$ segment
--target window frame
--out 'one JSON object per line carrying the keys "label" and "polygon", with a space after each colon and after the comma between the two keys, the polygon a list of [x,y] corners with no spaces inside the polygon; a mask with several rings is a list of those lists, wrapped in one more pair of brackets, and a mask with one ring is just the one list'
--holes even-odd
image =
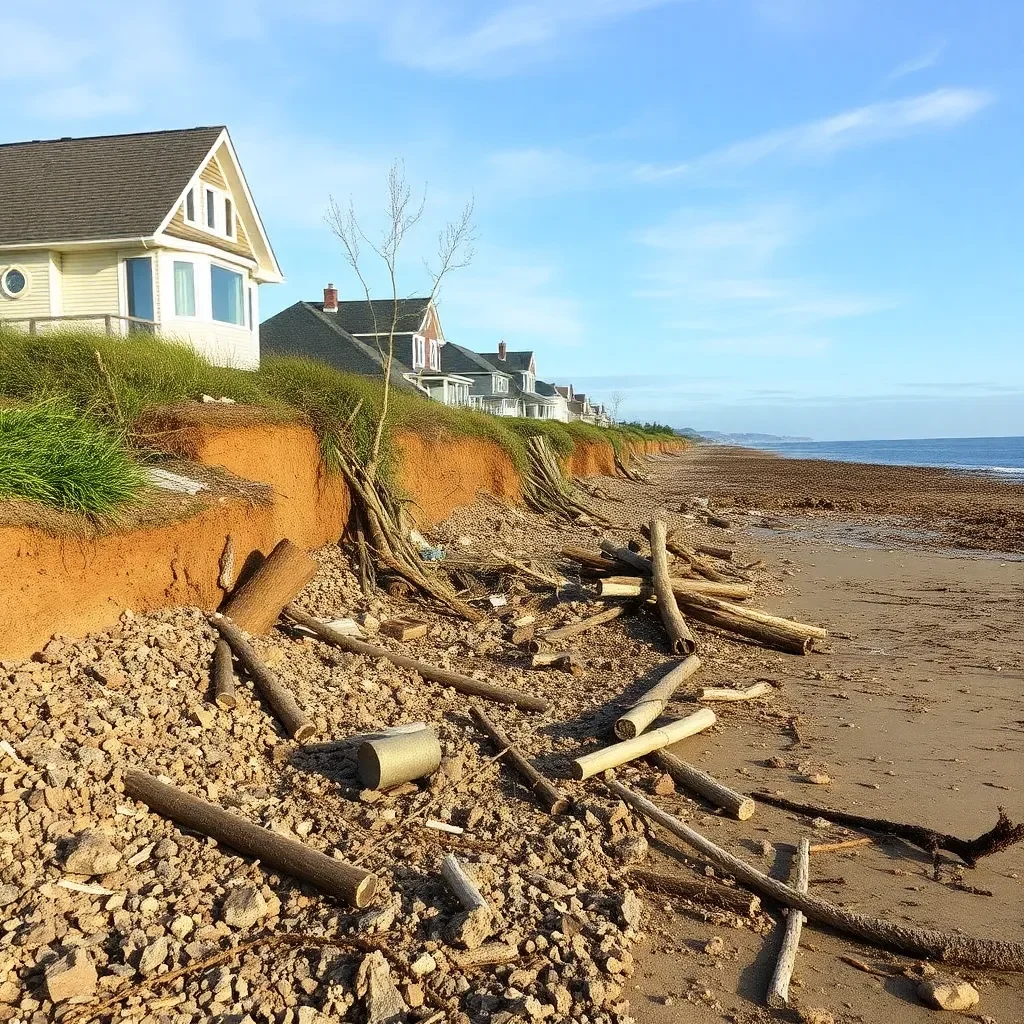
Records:
{"label": "window frame", "polygon": [[196,187],[192,186],[186,192],[183,204],[183,219],[186,224],[195,226],[197,222],[196,211]]}
{"label": "window frame", "polygon": [[[245,295],[246,275],[233,266],[213,260],[209,263],[210,271],[210,320],[219,325],[243,329],[251,329],[251,325],[246,323],[246,306]],[[240,280],[242,288],[239,299],[239,308],[241,316],[241,322],[220,319],[215,315],[214,286],[214,273],[215,269],[236,275]]]}
{"label": "window frame", "polygon": [[[175,319],[199,320],[196,283],[196,265],[195,261],[173,258],[171,262],[171,285]],[[191,267],[192,314],[183,313],[178,310],[177,300],[176,277],[178,264]]]}
{"label": "window frame", "polygon": [[416,370],[427,368],[426,355],[426,340],[422,335],[414,334],[412,338],[412,355],[413,369]]}
{"label": "window frame", "polygon": [[[0,269],[0,291],[9,300],[16,301],[30,292],[32,279],[28,271],[21,264],[10,264]],[[20,274],[24,282],[23,287],[17,291],[9,291],[7,284],[7,277],[12,271]]]}

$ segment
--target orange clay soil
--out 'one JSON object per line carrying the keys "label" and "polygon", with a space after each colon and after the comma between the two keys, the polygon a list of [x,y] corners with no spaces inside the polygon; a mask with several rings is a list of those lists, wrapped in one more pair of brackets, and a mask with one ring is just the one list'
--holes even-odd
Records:
{"label": "orange clay soil", "polygon": [[563,459],[563,466],[569,477],[585,477],[602,475],[611,476],[615,475],[615,453],[610,444],[591,442],[578,443],[572,454]]}

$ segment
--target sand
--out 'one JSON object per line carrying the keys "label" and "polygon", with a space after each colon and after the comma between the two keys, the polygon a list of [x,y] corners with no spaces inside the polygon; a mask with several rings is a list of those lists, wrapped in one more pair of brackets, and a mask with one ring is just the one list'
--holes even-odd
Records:
{"label": "sand", "polygon": [[[762,673],[750,659],[737,663],[731,681],[741,686],[767,674],[782,684],[771,713],[741,704],[719,708],[728,727],[715,737],[695,737],[676,751],[740,790],[768,789],[794,799],[927,826],[969,837],[989,829],[1001,804],[1015,821],[1024,818],[1024,562],[978,552],[991,544],[1020,549],[1024,488],[950,473],[778,459],[740,450],[698,449],[685,458],[656,464],[655,481],[662,494],[714,496],[721,506],[744,505],[768,512],[774,529],[761,528],[766,517],[731,514],[740,551],[789,576],[786,593],[757,602],[761,608],[832,627],[852,637],[831,640],[820,654],[786,660],[783,671]],[[861,912],[986,937],[1021,940],[1024,851],[1019,847],[982,861],[975,870],[958,870],[951,855],[935,881],[929,856],[912,847],[892,841],[845,853],[815,855],[811,863],[811,891]],[[748,930],[720,928],[725,954],[703,953],[712,930],[695,916],[663,909],[630,994],[633,1015],[641,1024],[688,1020],[781,1020],[762,1007],[781,933],[765,938]],[[916,983],[900,973],[913,962],[834,935],[806,925],[791,995],[800,1006],[828,1008],[838,1020],[910,1024],[935,1018],[915,995]],[[856,835],[837,827],[815,830],[807,818],[763,805],[745,824],[698,812],[690,820],[718,843],[783,878],[789,869],[789,845],[805,834],[817,843]],[[1024,977],[964,971],[982,993],[976,1012],[1005,1024],[1024,1019]],[[895,977],[870,975],[837,959],[844,954]],[[666,839],[660,865],[670,867],[680,846]],[[785,724],[789,713],[799,715],[800,745]],[[808,773],[827,774],[829,786],[806,782]],[[958,554],[941,549],[952,544],[975,545]],[[799,508],[811,497],[819,499],[817,509]],[[888,547],[870,546],[872,536],[887,540]],[[992,894],[983,896],[956,886],[963,884]]]}

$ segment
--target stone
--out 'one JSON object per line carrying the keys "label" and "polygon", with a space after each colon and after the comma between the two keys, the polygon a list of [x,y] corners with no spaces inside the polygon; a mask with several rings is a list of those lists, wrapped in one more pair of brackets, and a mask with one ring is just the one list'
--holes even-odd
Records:
{"label": "stone", "polygon": [[482,907],[458,914],[452,918],[447,927],[448,940],[453,944],[462,946],[467,949],[472,950],[479,948],[487,939],[490,935],[493,927],[493,919],[489,909]]}
{"label": "stone", "polygon": [[408,1006],[414,1009],[423,1006],[425,1001],[425,991],[423,986],[417,983],[407,983],[405,986],[405,1000]]}
{"label": "stone", "polygon": [[643,907],[639,898],[633,890],[626,890],[621,899],[618,907],[620,919],[624,925],[631,928],[637,928],[640,923]]}
{"label": "stone", "polygon": [[45,981],[48,997],[55,1003],[75,998],[89,997],[94,994],[98,980],[96,970],[87,953],[81,949],[72,949],[68,954],[49,965],[45,973]]}
{"label": "stone", "polygon": [[19,887],[13,884],[4,884],[0,886],[0,908],[5,907],[17,901],[21,894]]}
{"label": "stone", "polygon": [[818,1007],[798,1008],[798,1018],[802,1024],[836,1024],[834,1015],[827,1009]]}
{"label": "stone", "polygon": [[247,883],[232,890],[222,905],[222,919],[228,926],[240,928],[251,928],[267,914],[267,904],[261,892],[255,885]]}
{"label": "stone", "polygon": [[194,927],[194,921],[189,915],[178,915],[171,922],[169,929],[175,938],[182,940],[190,934]]}
{"label": "stone", "polygon": [[357,995],[364,999],[367,1019],[367,1024],[387,1024],[399,1021],[408,1008],[392,979],[389,965],[380,951],[375,950],[364,958],[358,970],[355,987]]}
{"label": "stone", "polygon": [[424,952],[421,956],[416,959],[410,966],[411,973],[417,978],[426,976],[437,969],[437,963],[434,957],[428,952]]}
{"label": "stone", "polygon": [[725,945],[724,941],[721,937],[715,936],[704,945],[704,952],[711,956],[721,956],[725,950]]}
{"label": "stone", "polygon": [[967,981],[951,976],[938,975],[920,982],[917,992],[922,1001],[931,1008],[952,1011],[964,1011],[976,1006],[980,999],[979,991]]}
{"label": "stone", "polygon": [[166,960],[169,952],[168,941],[165,936],[160,936],[144,948],[139,960],[139,972],[145,976],[155,973]]}
{"label": "stone", "polygon": [[65,869],[70,873],[90,876],[107,874],[117,869],[121,860],[121,854],[103,834],[93,831],[86,831],[75,837],[68,845],[64,859]]}
{"label": "stone", "polygon": [[665,796],[674,794],[676,789],[674,781],[669,774],[663,772],[655,781],[652,786],[652,793],[655,795]]}
{"label": "stone", "polygon": [[626,866],[640,864],[646,860],[648,853],[649,845],[645,837],[641,834],[634,834],[625,837],[614,844],[612,848],[614,855],[619,862]]}

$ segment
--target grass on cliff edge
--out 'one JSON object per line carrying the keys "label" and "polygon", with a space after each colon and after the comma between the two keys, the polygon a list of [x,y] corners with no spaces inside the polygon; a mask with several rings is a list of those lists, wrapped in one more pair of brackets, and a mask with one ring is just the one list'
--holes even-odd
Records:
{"label": "grass on cliff edge", "polygon": [[32,500],[61,511],[86,514],[100,521],[115,519],[119,509],[138,496],[144,484],[143,472],[121,434],[87,416],[53,401],[29,406],[0,406],[0,498],[16,498]]}
{"label": "grass on cliff edge", "polygon": [[[203,394],[233,398],[237,403],[265,407],[279,417],[307,419],[319,435],[327,458],[331,460],[331,438],[345,426],[357,404],[360,410],[348,429],[348,442],[362,461],[368,459],[382,403],[383,389],[380,380],[339,372],[324,364],[297,357],[267,357],[257,372],[215,366],[185,345],[147,335],[116,339],[86,330],[54,331],[35,336],[0,326],[0,397],[27,403],[57,402],[110,429],[131,432],[145,412],[157,407],[195,399]],[[526,419],[502,418],[464,408],[450,407],[393,389],[381,456],[381,471],[392,479],[397,465],[393,436],[404,429],[429,438],[470,437],[493,441],[507,451],[519,470],[526,466],[526,439],[543,434],[558,454],[567,455],[581,441],[610,443],[623,456],[628,443],[674,436],[670,429],[602,428],[579,422],[567,424]]]}

